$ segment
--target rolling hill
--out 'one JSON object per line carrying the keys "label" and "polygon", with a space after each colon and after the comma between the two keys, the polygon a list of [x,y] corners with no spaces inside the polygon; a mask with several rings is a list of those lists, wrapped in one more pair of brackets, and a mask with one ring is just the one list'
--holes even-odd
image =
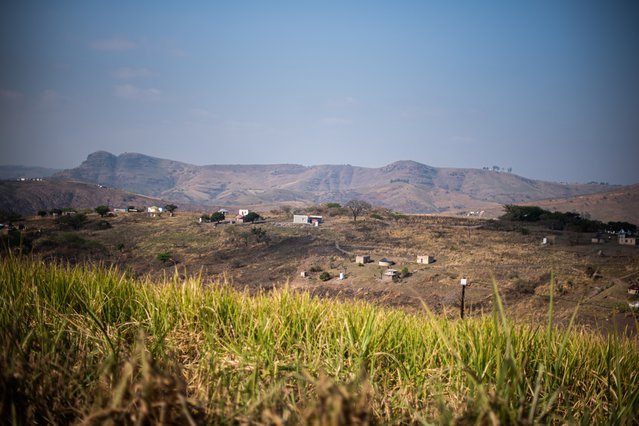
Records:
{"label": "rolling hill", "polygon": [[42,181],[0,181],[0,210],[11,211],[22,214],[34,214],[41,210],[50,210],[54,208],[93,208],[102,204],[113,207],[134,205],[139,207],[153,205],[163,205],[167,203],[159,198],[148,197],[119,190],[99,187],[97,185],[78,182],[56,181],[46,180]]}
{"label": "rolling hill", "polygon": [[78,168],[65,170],[55,174],[55,178],[98,184],[182,203],[233,206],[262,206],[286,203],[296,205],[331,201],[342,202],[355,198],[365,199],[374,204],[404,212],[429,213],[485,209],[507,203],[519,203],[550,198],[563,198],[605,191],[612,187],[596,184],[563,184],[527,179],[513,174],[486,170],[453,168],[436,168],[412,161],[399,161],[380,168],[370,168],[347,165],[330,165],[306,166],[290,164],[262,165],[212,165],[200,166],[133,153],[125,153],[118,156],[102,151],[91,154]]}

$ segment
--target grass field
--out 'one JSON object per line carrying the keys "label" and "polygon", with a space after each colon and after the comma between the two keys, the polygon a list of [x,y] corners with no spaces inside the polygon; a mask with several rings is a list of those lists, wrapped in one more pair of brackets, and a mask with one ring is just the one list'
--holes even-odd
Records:
{"label": "grass field", "polygon": [[[635,424],[639,398],[639,356],[636,339],[599,335],[570,326],[558,331],[549,320],[544,327],[516,325],[507,319],[498,296],[491,316],[451,321],[428,313],[414,314],[359,302],[344,303],[317,299],[285,288],[252,296],[229,288],[224,282],[208,283],[196,277],[181,279],[178,274],[162,282],[138,281],[115,269],[89,265],[68,266],[9,255],[0,264],[0,418],[9,423],[151,424],[156,423],[195,424],[539,424]],[[547,317],[552,318],[552,299]]]}

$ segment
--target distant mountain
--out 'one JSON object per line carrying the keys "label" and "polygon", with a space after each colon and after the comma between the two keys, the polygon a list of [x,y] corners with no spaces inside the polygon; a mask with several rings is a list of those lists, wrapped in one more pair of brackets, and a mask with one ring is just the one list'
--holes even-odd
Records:
{"label": "distant mountain", "polygon": [[16,180],[22,178],[28,179],[39,178],[47,178],[61,171],[59,169],[55,169],[40,167],[33,167],[14,165],[0,165],[0,180]]}
{"label": "distant mountain", "polygon": [[294,164],[260,165],[214,165],[200,166],[128,152],[117,156],[101,150],[92,154],[79,167],[56,173],[55,178],[100,184],[132,192],[186,203],[231,206],[249,206],[293,203],[345,202],[350,199],[360,198],[398,211],[428,213],[482,209],[508,203],[519,203],[549,198],[562,198],[604,191],[612,187],[596,184],[562,184],[528,179],[509,173],[475,169],[437,168],[412,161],[399,161],[380,168],[369,168],[346,165],[321,165],[308,167]]}
{"label": "distant mountain", "polygon": [[0,210],[11,211],[25,215],[34,214],[41,210],[49,211],[54,208],[94,208],[99,205],[108,205],[112,207],[126,207],[131,205],[139,207],[158,205],[162,206],[166,204],[163,200],[125,192],[120,190],[98,187],[97,185],[78,182],[74,182],[43,180],[45,181],[0,181]]}

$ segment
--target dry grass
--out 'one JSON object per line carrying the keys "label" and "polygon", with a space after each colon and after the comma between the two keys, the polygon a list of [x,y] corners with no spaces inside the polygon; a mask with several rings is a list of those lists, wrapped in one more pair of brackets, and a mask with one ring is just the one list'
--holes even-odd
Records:
{"label": "dry grass", "polygon": [[630,424],[639,401],[639,356],[636,341],[571,329],[556,331],[550,322],[543,328],[511,324],[498,297],[492,316],[464,321],[449,321],[431,314],[413,315],[360,302],[345,304],[333,301],[322,301],[284,289],[254,296],[234,291],[223,283],[207,285],[196,278],[181,280],[178,275],[164,282],[135,281],[112,269],[48,265],[36,260],[8,257],[0,265],[0,343],[4,349],[0,358],[0,417],[16,424],[34,423],[135,424],[347,424],[498,423],[514,424],[561,423]]}

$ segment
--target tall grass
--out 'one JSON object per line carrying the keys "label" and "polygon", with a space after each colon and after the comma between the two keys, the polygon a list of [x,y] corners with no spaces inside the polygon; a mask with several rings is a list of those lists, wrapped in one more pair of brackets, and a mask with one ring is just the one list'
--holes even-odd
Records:
{"label": "tall grass", "polygon": [[285,289],[253,296],[233,290],[223,283],[206,284],[198,277],[181,281],[177,275],[160,283],[133,280],[117,270],[93,266],[48,265],[33,259],[7,257],[0,266],[0,417],[11,423],[141,423],[222,424],[251,423],[287,424],[443,423],[560,423],[633,424],[639,403],[639,358],[636,341],[569,328],[562,331],[549,327],[515,326],[505,317],[498,295],[494,316],[453,322],[426,312],[420,315],[365,304],[319,300]]}

